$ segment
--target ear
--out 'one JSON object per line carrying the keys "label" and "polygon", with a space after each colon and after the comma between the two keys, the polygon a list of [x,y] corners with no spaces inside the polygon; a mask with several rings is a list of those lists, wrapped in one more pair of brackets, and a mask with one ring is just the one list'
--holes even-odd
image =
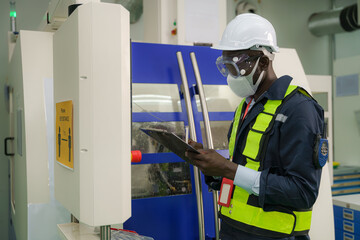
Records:
{"label": "ear", "polygon": [[270,62],[269,58],[266,56],[262,56],[259,61],[259,66],[261,69],[262,70],[267,70],[268,67]]}

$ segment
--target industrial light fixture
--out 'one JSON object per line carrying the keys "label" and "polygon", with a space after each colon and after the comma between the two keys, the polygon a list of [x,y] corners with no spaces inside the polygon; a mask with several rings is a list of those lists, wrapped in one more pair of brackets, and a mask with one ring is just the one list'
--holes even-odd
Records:
{"label": "industrial light fixture", "polygon": [[10,15],[9,13],[10,19],[10,31],[14,33],[17,33],[16,24],[16,17],[17,15],[15,5],[15,0],[10,0]]}

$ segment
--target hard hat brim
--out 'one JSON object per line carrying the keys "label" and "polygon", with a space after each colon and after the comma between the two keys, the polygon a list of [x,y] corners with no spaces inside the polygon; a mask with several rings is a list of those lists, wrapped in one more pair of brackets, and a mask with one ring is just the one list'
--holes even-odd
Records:
{"label": "hard hat brim", "polygon": [[[243,50],[247,50],[251,48],[246,48],[232,47],[220,45],[214,45],[216,46],[210,47],[213,49],[225,51],[232,51]],[[274,51],[271,52],[279,52],[279,48],[275,46],[271,46],[273,47],[269,47]]]}
{"label": "hard hat brim", "polygon": [[247,50],[245,49],[239,48],[226,46],[220,45],[216,45],[212,47],[211,48],[213,49],[225,51],[229,51],[242,50]]}

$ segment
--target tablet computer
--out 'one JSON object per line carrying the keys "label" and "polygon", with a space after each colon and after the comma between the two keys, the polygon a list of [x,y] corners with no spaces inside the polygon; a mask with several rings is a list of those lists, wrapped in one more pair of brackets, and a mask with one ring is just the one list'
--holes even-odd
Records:
{"label": "tablet computer", "polygon": [[185,155],[185,151],[190,151],[195,153],[199,153],[197,150],[187,143],[174,133],[173,132],[169,132],[163,129],[147,128],[141,128],[142,131],[163,145],[171,151],[173,152],[181,158],[186,161],[188,161],[188,159]]}

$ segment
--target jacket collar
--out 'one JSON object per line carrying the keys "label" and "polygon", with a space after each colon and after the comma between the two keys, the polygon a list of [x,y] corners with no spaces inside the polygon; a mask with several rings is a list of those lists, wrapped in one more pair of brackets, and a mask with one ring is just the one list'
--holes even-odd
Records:
{"label": "jacket collar", "polygon": [[291,81],[292,81],[292,77],[286,75],[279,78],[271,85],[269,89],[260,96],[257,100],[257,102],[263,100],[261,99],[266,98],[270,100],[282,100],[284,97],[288,87],[289,86]]}
{"label": "jacket collar", "polygon": [[[268,90],[260,96],[252,108],[245,120],[239,124],[239,128],[240,128],[237,133],[235,145],[236,147],[238,144],[238,142],[241,135],[245,129],[257,116],[260,113],[264,110],[264,106],[260,101],[264,98],[266,98],[270,100],[282,100],[284,97],[288,87],[293,79],[289,76],[286,75],[279,78],[272,84]],[[234,154],[233,158],[235,159],[235,156],[236,152],[234,152]]]}

